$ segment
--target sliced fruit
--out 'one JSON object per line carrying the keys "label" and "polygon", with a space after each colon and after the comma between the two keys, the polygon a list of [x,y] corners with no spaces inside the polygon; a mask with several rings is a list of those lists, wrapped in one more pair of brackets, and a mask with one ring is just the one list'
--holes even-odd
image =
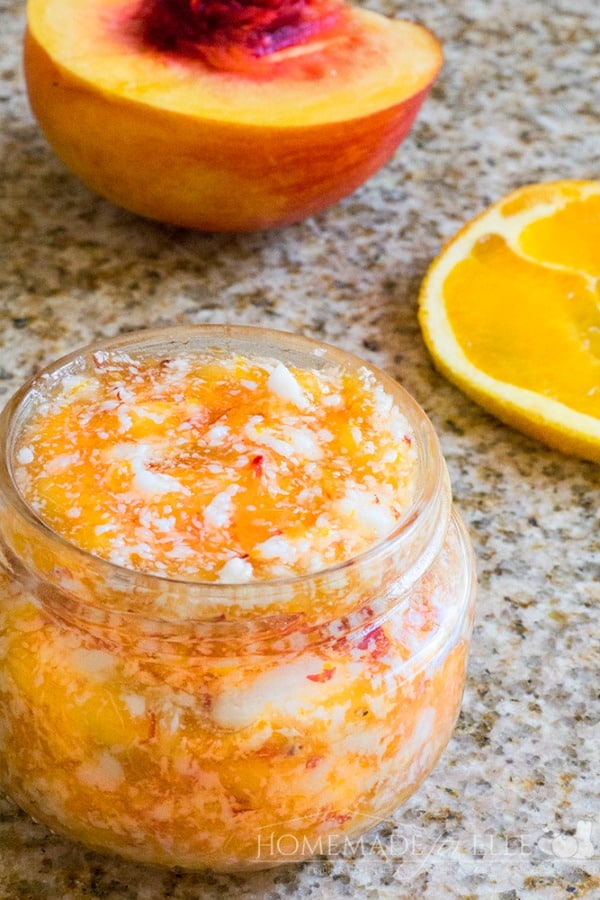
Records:
{"label": "sliced fruit", "polygon": [[488,208],[459,231],[432,264],[422,286],[419,301],[419,316],[424,339],[437,367],[453,383],[503,421],[561,451],[600,463],[600,188],[600,181],[562,181],[524,186]]}
{"label": "sliced fruit", "polygon": [[394,20],[332,0],[294,0],[220,3],[210,0],[29,0],[25,56],[25,70],[31,107],[45,135],[65,164],[91,188],[119,205],[147,217],[202,230],[243,231],[285,225],[326,208],[348,194],[385,164],[405,137],[441,65],[441,49],[432,34],[416,24]]}

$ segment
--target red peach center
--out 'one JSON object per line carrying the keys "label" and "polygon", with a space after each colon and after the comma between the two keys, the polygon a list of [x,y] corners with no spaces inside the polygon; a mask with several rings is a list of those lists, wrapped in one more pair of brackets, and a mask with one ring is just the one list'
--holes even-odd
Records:
{"label": "red peach center", "polygon": [[276,52],[307,42],[338,24],[344,7],[340,0],[142,0],[134,19],[139,38],[146,44],[160,51],[179,53],[186,56],[200,56],[207,62],[219,68],[238,68],[245,58],[249,65]]}

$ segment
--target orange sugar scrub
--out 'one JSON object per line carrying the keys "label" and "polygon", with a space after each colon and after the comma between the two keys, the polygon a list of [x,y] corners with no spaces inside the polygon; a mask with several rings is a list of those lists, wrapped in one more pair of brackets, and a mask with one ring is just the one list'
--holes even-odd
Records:
{"label": "orange sugar scrub", "polygon": [[118,565],[172,577],[229,583],[271,579],[317,571],[351,558],[390,533],[413,499],[416,458],[411,427],[391,398],[365,367],[351,372],[332,367],[323,371],[290,368],[281,362],[235,355],[218,359],[212,354],[136,359],[125,353],[97,352],[85,367],[58,383],[34,413],[18,439],[16,480],[27,502],[48,525],[75,544]]}
{"label": "orange sugar scrub", "polygon": [[36,376],[9,401],[0,421],[0,786],[26,811],[64,836],[138,861],[192,869],[249,870],[337,851],[403,803],[429,774],[451,736],[461,705],[473,617],[474,565],[468,537],[451,501],[448,477],[433,428],[420,408],[394,381],[351,355],[294,335],[251,328],[201,326],[129,335],[71,355]]}

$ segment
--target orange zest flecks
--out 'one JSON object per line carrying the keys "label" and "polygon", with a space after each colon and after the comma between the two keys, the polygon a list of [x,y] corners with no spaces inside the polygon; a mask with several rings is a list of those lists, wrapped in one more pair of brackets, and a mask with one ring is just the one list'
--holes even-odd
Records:
{"label": "orange zest flecks", "polygon": [[391,534],[413,499],[417,455],[407,421],[366,368],[352,374],[331,368],[321,371],[291,369],[278,362],[236,356],[224,358],[133,359],[123,354],[98,353],[88,368],[66,377],[30,418],[19,439],[16,478],[26,501],[50,527],[83,549],[127,568],[187,579],[233,583],[279,578],[317,571],[351,558]]}

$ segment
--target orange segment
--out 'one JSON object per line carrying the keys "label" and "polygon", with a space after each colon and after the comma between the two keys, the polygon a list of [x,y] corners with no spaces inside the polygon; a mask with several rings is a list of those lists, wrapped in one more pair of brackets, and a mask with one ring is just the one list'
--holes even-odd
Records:
{"label": "orange segment", "polygon": [[[472,364],[500,381],[511,382],[569,405],[581,412],[600,417],[600,393],[593,390],[598,383],[599,359],[592,352],[586,337],[597,309],[597,299],[584,277],[571,272],[544,267],[524,259],[510,249],[503,238],[491,234],[475,244],[469,257],[457,265],[447,278],[444,288],[446,309],[457,339]],[[466,303],[464,298],[476,289],[485,302]],[[518,311],[518,316],[507,315],[509,305]],[[544,296],[544,311],[541,317],[539,294]]]}
{"label": "orange segment", "polygon": [[524,253],[540,261],[563,266],[583,272],[595,278],[600,277],[600,197],[592,194],[572,202],[548,216],[532,223],[525,227],[519,239],[519,245]]}
{"label": "orange segment", "polygon": [[447,377],[502,420],[560,450],[600,462],[600,193],[600,182],[559,182],[523,187],[492,206],[466,225],[447,245],[433,263],[421,288],[419,316],[425,340],[437,366]]}

